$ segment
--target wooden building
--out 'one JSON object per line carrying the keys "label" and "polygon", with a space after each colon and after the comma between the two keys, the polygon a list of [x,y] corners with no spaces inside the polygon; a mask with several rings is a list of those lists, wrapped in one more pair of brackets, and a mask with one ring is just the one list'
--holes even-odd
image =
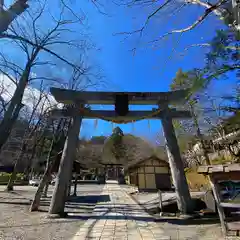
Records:
{"label": "wooden building", "polygon": [[170,168],[168,162],[157,157],[153,156],[146,159],[140,161],[132,165],[129,165],[126,170],[128,174],[129,178],[129,183],[134,185],[138,187],[139,191],[149,191],[151,192],[159,190],[157,189],[164,190],[169,190],[171,189],[171,185]]}

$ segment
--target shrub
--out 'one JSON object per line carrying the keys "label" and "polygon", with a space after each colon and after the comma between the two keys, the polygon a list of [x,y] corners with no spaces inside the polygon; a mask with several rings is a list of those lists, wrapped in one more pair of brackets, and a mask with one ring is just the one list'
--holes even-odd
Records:
{"label": "shrub", "polygon": [[[9,173],[1,172],[0,175],[0,182],[4,183],[9,181],[9,179],[11,175],[11,173]],[[23,180],[24,176],[24,174],[22,173],[18,173],[16,177],[16,179],[17,181],[22,180]]]}
{"label": "shrub", "polygon": [[220,158],[216,158],[212,160],[211,159],[211,163],[214,165],[223,164],[225,164],[231,160],[227,159],[223,158],[225,157],[218,157]]}

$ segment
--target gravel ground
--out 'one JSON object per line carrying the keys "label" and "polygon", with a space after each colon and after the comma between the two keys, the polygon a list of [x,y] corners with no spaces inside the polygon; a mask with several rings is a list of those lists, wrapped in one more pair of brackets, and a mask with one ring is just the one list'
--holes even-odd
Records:
{"label": "gravel ground", "polygon": [[[49,199],[45,199],[43,202],[45,206],[41,206],[40,211],[31,213],[28,211],[32,197],[36,190],[34,187],[26,186],[17,187],[13,194],[4,192],[4,186],[0,186],[0,239],[9,240],[18,239],[31,240],[35,239],[40,240],[67,239],[71,239],[79,229],[82,224],[84,224],[86,218],[92,213],[97,201],[97,197],[101,192],[102,186],[97,186],[89,185],[91,186],[81,185],[78,192],[79,198],[74,199],[74,201],[67,204],[66,211],[77,213],[77,215],[85,216],[85,219],[74,218],[56,219],[47,219],[46,215],[49,204]],[[49,193],[50,195],[53,189],[51,186]]]}

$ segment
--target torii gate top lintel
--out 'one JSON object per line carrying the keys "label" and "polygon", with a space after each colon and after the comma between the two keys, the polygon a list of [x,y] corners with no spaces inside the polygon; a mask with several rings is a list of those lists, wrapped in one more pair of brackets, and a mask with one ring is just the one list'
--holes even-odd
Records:
{"label": "torii gate top lintel", "polygon": [[[171,112],[173,110],[165,106],[176,101],[178,102],[188,95],[188,90],[182,90],[171,92],[159,93],[155,92],[149,93],[136,93],[91,92],[77,91],[54,88],[50,91],[57,101],[64,104],[75,104],[65,111],[68,113],[64,115],[72,118],[71,124],[68,130],[68,135],[64,146],[57,178],[49,211],[50,214],[62,214],[64,211],[65,201],[71,180],[71,174],[73,162],[76,157],[76,149],[78,148],[79,140],[78,142],[82,119],[86,116],[85,108],[84,104],[106,104],[114,105],[117,101],[122,102],[118,99],[124,99],[123,104],[128,106],[129,104],[142,105],[163,105],[163,112],[161,115],[161,106],[159,108],[154,114],[157,118],[162,119],[162,125],[166,141],[166,148],[169,159],[169,163],[171,167],[172,180],[175,187],[177,196],[179,211],[185,214],[192,211],[192,200],[190,196],[186,179],[184,172],[184,167],[182,162],[177,140],[174,129]],[[105,111],[102,117],[97,116],[97,118],[113,121],[117,117],[115,111]],[[126,113],[132,123],[132,118],[140,115],[141,117],[142,112],[133,112],[131,111]],[[89,111],[88,116],[94,115],[94,111]],[[119,114],[124,120],[127,117],[123,114]],[[175,117],[179,116],[179,111],[175,111]],[[146,116],[148,120],[151,116]],[[78,113],[78,104],[80,108]],[[137,119],[139,120],[143,119],[142,117]],[[119,123],[127,123],[130,121],[124,122]],[[127,94],[127,102],[125,100]]]}
{"label": "torii gate top lintel", "polygon": [[168,103],[168,104],[172,103],[177,102],[183,99],[187,96],[189,91],[188,89],[165,92],[110,92],[88,91],[80,91],[64,89],[56,88],[51,88],[50,90],[56,101],[62,103],[66,104],[70,104],[78,102],[82,102],[86,104],[92,105],[96,104],[97,105],[105,104],[103,105],[114,105],[116,96],[119,95],[128,95],[129,105],[158,105],[162,103]]}

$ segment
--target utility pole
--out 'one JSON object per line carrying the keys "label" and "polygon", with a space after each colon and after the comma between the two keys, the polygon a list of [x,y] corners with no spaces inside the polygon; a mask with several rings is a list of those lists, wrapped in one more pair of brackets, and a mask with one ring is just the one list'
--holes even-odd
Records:
{"label": "utility pole", "polygon": [[4,0],[0,0],[0,34],[7,30],[9,26],[13,21],[14,20],[26,10],[29,6],[27,3],[28,0],[16,0],[6,11],[4,8]]}

